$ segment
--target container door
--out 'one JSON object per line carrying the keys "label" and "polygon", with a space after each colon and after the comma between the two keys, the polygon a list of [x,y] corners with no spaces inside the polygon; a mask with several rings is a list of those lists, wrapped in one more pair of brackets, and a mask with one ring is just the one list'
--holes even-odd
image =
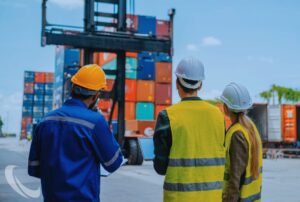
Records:
{"label": "container door", "polygon": [[283,141],[286,142],[296,142],[297,137],[296,124],[296,106],[294,105],[282,105],[282,129]]}
{"label": "container door", "polygon": [[281,109],[280,105],[273,105],[268,107],[268,141],[273,142],[280,142],[282,141],[281,130]]}

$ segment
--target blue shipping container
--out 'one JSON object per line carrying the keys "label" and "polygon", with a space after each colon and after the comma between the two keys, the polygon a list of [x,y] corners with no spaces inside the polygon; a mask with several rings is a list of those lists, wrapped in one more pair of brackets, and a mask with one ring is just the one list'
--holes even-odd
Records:
{"label": "blue shipping container", "polygon": [[44,108],[42,104],[42,106],[36,105],[34,105],[33,108],[33,113],[39,113],[44,111],[43,108]]}
{"label": "blue shipping container", "polygon": [[45,103],[47,101],[51,101],[52,103],[53,99],[53,96],[51,95],[45,95],[44,98]]}
{"label": "blue shipping container", "polygon": [[43,115],[43,111],[41,112],[33,112],[33,118],[38,119],[39,119],[43,118],[44,114]]}
{"label": "blue shipping container", "polygon": [[33,71],[25,71],[24,74],[24,81],[27,82],[34,82],[34,79],[35,75]]}
{"label": "blue shipping container", "polygon": [[118,125],[117,127],[118,122],[116,121],[112,121],[112,132],[115,136],[117,133]]}
{"label": "blue shipping container", "polygon": [[80,62],[80,53],[79,49],[74,49],[66,48],[64,54],[64,67],[79,66]]}
{"label": "blue shipping container", "polygon": [[155,61],[160,62],[172,62],[172,58],[169,54],[163,53],[156,53],[155,56]]}
{"label": "blue shipping container", "polygon": [[33,101],[33,94],[23,94],[23,101]]}
{"label": "blue shipping container", "polygon": [[53,104],[53,100],[47,100],[49,101],[44,101],[44,106],[51,106],[52,108]]}
{"label": "blue shipping container", "polygon": [[43,110],[44,109],[43,113],[44,111],[44,115],[51,111],[52,111],[52,106],[44,106]]}
{"label": "blue shipping container", "polygon": [[32,122],[33,124],[37,124],[42,120],[43,116],[41,117],[33,117]]}
{"label": "blue shipping container", "polygon": [[143,51],[145,52],[142,52],[138,53],[138,60],[146,59],[150,59],[154,60],[156,56],[155,57],[155,53],[149,52]]}
{"label": "blue shipping container", "polygon": [[143,59],[138,61],[137,78],[141,80],[155,80],[155,64],[153,60],[149,59]]}
{"label": "blue shipping container", "polygon": [[138,16],[138,33],[154,35],[156,35],[156,18],[151,16]]}
{"label": "blue shipping container", "polygon": [[34,94],[44,94],[45,90],[45,84],[43,83],[35,83],[34,86]]}
{"label": "blue shipping container", "polygon": [[139,120],[154,120],[154,104],[152,103],[142,102],[138,102],[136,105],[136,119]]}
{"label": "blue shipping container", "polygon": [[33,135],[33,124],[27,124],[26,128],[26,132],[27,136],[29,135]]}
{"label": "blue shipping container", "polygon": [[32,116],[33,114],[33,106],[31,105],[23,105],[22,110],[22,116]]}

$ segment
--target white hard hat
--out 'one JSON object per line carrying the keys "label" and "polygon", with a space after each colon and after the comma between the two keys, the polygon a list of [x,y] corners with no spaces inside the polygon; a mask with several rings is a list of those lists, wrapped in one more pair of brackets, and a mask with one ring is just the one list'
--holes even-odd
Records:
{"label": "white hard hat", "polygon": [[252,100],[248,91],[247,88],[239,84],[235,83],[230,83],[230,84],[226,86],[220,98],[226,105],[228,108],[234,112],[243,112],[247,110],[252,107]]}
{"label": "white hard hat", "polygon": [[[205,78],[204,71],[204,66],[197,58],[191,57],[187,57],[189,58],[182,59],[179,63],[178,65],[175,73],[179,80],[182,85],[187,88],[192,89],[196,89],[200,87],[201,83]],[[193,85],[192,85],[184,81],[183,79],[185,79],[195,81],[200,81]]]}

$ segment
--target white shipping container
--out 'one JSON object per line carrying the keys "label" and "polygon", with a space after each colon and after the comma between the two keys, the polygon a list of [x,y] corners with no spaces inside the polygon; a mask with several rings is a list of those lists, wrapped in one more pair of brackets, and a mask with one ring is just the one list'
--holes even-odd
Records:
{"label": "white shipping container", "polygon": [[282,129],[281,124],[281,106],[279,105],[270,105],[268,108],[268,141],[271,142],[280,142],[282,141],[282,137],[281,133]]}

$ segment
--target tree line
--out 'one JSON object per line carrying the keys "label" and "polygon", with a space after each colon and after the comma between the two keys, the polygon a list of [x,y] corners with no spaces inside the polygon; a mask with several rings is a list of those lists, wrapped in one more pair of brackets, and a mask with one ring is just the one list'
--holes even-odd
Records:
{"label": "tree line", "polygon": [[292,103],[296,103],[300,101],[300,91],[295,89],[281,86],[275,84],[271,86],[271,89],[261,92],[260,95],[263,99],[269,103],[270,103],[271,99],[274,105],[275,104],[275,100],[277,97],[278,104],[282,104],[283,101]]}

